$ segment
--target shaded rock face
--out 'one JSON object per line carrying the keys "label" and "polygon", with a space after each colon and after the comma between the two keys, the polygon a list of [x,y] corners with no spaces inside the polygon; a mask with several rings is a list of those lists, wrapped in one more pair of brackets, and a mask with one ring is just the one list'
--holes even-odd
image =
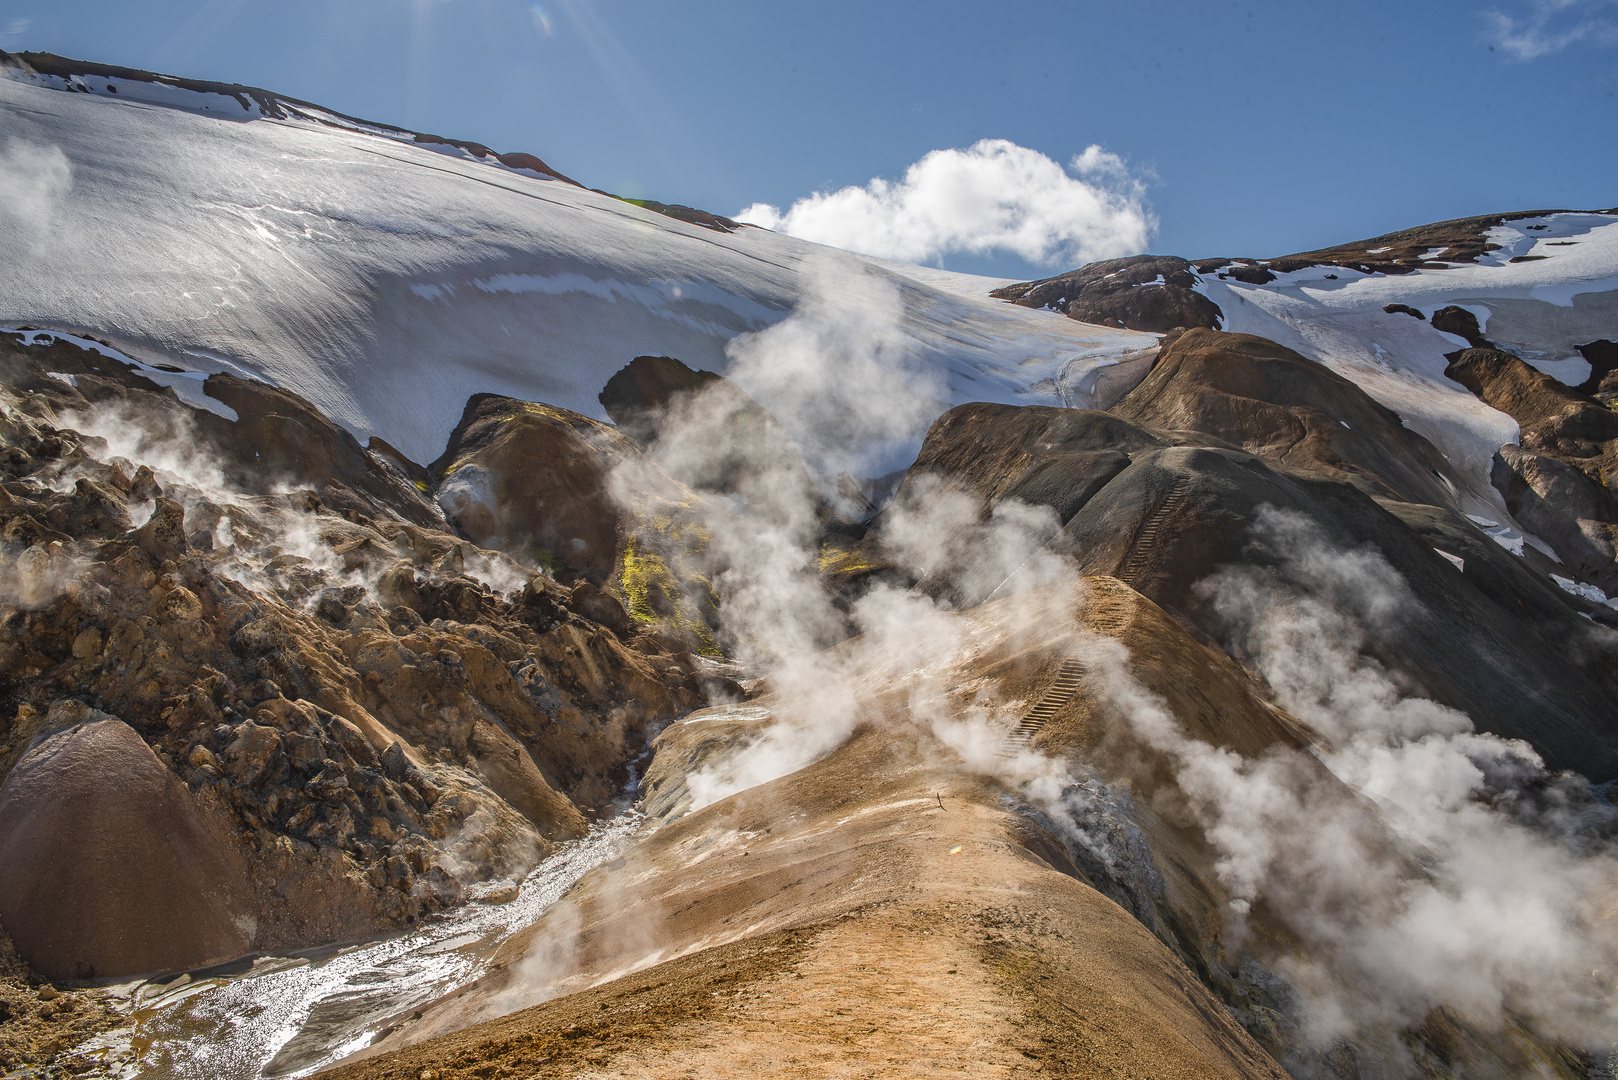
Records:
{"label": "shaded rock face", "polygon": [[1482,400],[1513,417],[1522,429],[1520,445],[1526,450],[1546,454],[1575,465],[1596,482],[1609,486],[1618,467],[1618,415],[1588,396],[1535,369],[1513,355],[1495,349],[1468,349],[1452,355],[1445,374],[1474,392]]}
{"label": "shaded rock face", "polygon": [[160,762],[139,735],[122,721],[100,715],[36,740],[0,786],[0,916],[23,957],[41,974],[58,979],[106,978],[199,967],[231,958],[248,950],[254,930],[253,903],[242,859],[234,844],[208,828],[186,785]]}
{"label": "shaded rock face", "polygon": [[1618,593],[1618,548],[1618,512],[1608,488],[1591,480],[1584,472],[1560,459],[1507,444],[1496,453],[1490,478],[1522,526],[1551,545],[1567,567],[1610,594]]}
{"label": "shaded rock face", "polygon": [[894,502],[908,506],[923,497],[923,477],[941,477],[976,497],[982,515],[996,502],[1012,499],[1052,508],[1063,525],[1103,486],[1129,464],[1129,453],[1159,444],[1152,436],[1123,421],[1109,422],[1104,414],[1039,406],[1022,407],[973,403],[952,409],[932,425],[916,462],[907,473]]}
{"label": "shaded rock face", "polygon": [[1004,287],[990,294],[1026,307],[1055,309],[1079,321],[1159,333],[1179,327],[1218,328],[1223,316],[1216,304],[1192,289],[1198,280],[1189,262],[1178,257],[1144,255],[1091,264],[1054,278]]}
{"label": "shaded rock face", "polygon": [[[1194,587],[1224,567],[1282,567],[1298,555],[1286,542],[1256,543],[1253,526],[1266,506],[1306,518],[1334,550],[1374,549],[1408,584],[1410,593],[1368,646],[1379,663],[1401,675],[1417,692],[1468,714],[1479,729],[1530,742],[1548,762],[1596,777],[1618,776],[1618,719],[1611,638],[1592,635],[1572,604],[1543,575],[1511,576],[1469,565],[1459,573],[1392,509],[1427,504],[1374,501],[1350,485],[1267,463],[1238,451],[1213,448],[1169,447],[1141,455],[1087,503],[1049,547],[1072,554],[1090,572],[1112,572],[1130,582],[1202,636],[1242,655],[1243,643],[1227,638],[1222,621]],[[1475,551],[1492,542],[1458,515],[1445,518],[1476,537]],[[1497,560],[1514,559],[1496,545]],[[1518,602],[1523,592],[1534,598],[1530,606]]]}
{"label": "shaded rock face", "polygon": [[[176,785],[209,833],[230,838],[240,856],[243,949],[275,949],[366,936],[454,904],[475,881],[523,874],[557,842],[585,832],[584,813],[616,799],[653,732],[706,699],[689,640],[632,621],[610,591],[563,584],[449,531],[417,487],[342,439],[323,446],[353,453],[355,488],[333,467],[322,491],[291,490],[278,469],[231,484],[210,463],[250,451],[213,443],[239,430],[259,437],[245,410],[240,428],[206,426],[194,410],[120,363],[62,342],[26,348],[0,336],[0,780],[83,703],[119,718]],[[121,436],[120,427],[139,430],[151,463],[121,457],[71,423]],[[217,937],[202,923],[173,932],[176,955],[214,957]],[[297,399],[277,398],[277,416],[316,415]],[[40,878],[17,874],[17,888],[44,888]],[[44,371],[82,371],[72,385]]]}
{"label": "shaded rock face", "polygon": [[627,440],[607,426],[566,410],[489,395],[476,395],[471,400],[442,457],[429,468],[439,478],[438,501],[455,527],[475,544],[527,557],[531,562],[572,569],[600,583],[611,574],[619,554],[620,510],[608,479],[614,463],[633,451]]}
{"label": "shaded rock face", "polygon": [[692,370],[675,358],[640,356],[611,378],[599,396],[602,404],[617,425],[646,448],[651,457],[679,481],[696,489],[721,495],[742,494],[751,506],[767,511],[774,501],[772,488],[790,487],[795,495],[808,498],[812,486],[798,450],[775,417],[729,380],[712,372]]}
{"label": "shaded rock face", "polygon": [[1610,408],[1618,397],[1618,342],[1606,339],[1600,339],[1592,342],[1577,346],[1579,352],[1591,365],[1591,373],[1587,380],[1576,389],[1594,398]]}

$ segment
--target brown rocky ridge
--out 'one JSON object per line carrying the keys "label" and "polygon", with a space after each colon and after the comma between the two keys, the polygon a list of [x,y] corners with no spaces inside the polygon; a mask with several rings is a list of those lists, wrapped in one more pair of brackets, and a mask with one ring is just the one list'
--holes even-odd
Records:
{"label": "brown rocky ridge", "polygon": [[[1005,286],[990,294],[1026,307],[1053,309],[1079,321],[1164,334],[1177,327],[1219,329],[1225,318],[1218,305],[1194,289],[1203,277],[1229,278],[1258,286],[1275,280],[1276,275],[1316,266],[1339,267],[1367,274],[1403,275],[1419,269],[1443,269],[1453,264],[1474,262],[1500,246],[1487,240],[1489,229],[1507,222],[1576,211],[1540,210],[1471,217],[1429,224],[1343,245],[1268,259],[1238,258],[1184,259],[1176,256],[1142,255],[1093,263],[1051,278]],[[1477,329],[1475,317],[1461,308],[1448,307],[1433,315],[1433,325],[1471,339],[1474,346],[1486,345]],[[1408,305],[1392,304],[1385,310],[1425,317]],[[1592,213],[1618,215],[1618,207]],[[1457,317],[1464,321],[1454,326],[1440,324]]]}

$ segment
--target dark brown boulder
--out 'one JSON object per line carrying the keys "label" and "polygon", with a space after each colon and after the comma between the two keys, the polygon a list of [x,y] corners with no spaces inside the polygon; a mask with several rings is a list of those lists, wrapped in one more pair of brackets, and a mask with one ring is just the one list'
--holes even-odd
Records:
{"label": "dark brown boulder", "polygon": [[42,974],[54,979],[117,977],[201,967],[239,955],[252,947],[253,907],[245,870],[234,851],[207,827],[186,786],[158,760],[132,728],[118,720],[101,715],[39,739],[8,775],[0,791],[0,917],[22,955]]}
{"label": "dark brown boulder", "polygon": [[1618,396],[1618,342],[1606,339],[1599,339],[1576,347],[1591,366],[1591,372],[1586,381],[1576,388],[1579,392],[1590,396],[1610,407]]}
{"label": "dark brown boulder", "polygon": [[[662,418],[674,400],[683,395],[694,394],[728,381],[716,373],[692,369],[675,358],[663,356],[639,356],[612,376],[598,396],[598,400],[619,429],[644,444],[656,440]],[[754,403],[754,408],[764,411]]]}
{"label": "dark brown boulder", "polygon": [[[1218,327],[1223,317],[1217,305],[1192,289],[1199,280],[1188,261],[1174,256],[1143,255],[1091,264],[1054,278],[1008,286],[990,294],[1023,306],[1057,310],[1079,321],[1165,334],[1176,327]],[[1268,280],[1273,276],[1255,266]]]}
{"label": "dark brown boulder", "polygon": [[1267,339],[1194,328],[1167,345],[1144,380],[1112,409],[1113,414],[1146,427],[1203,432],[1270,461],[1355,484],[1372,496],[1443,505],[1453,501],[1457,481],[1446,458],[1428,442],[1404,426],[1398,415],[1371,399],[1360,387],[1325,367]]}
{"label": "dark brown boulder", "polygon": [[1491,344],[1483,335],[1475,315],[1467,309],[1452,305],[1435,310],[1431,318],[1431,325],[1437,330],[1463,338],[1474,348],[1492,348]]}

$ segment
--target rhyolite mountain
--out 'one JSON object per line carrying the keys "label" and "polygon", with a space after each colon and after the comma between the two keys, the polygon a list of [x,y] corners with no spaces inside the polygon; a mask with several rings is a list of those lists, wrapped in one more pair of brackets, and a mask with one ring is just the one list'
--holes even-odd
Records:
{"label": "rhyolite mountain", "polygon": [[[307,950],[427,929],[519,882],[611,817],[645,814],[633,840],[431,1000],[365,999],[363,985],[331,989],[242,1066],[255,1076],[333,1065],[341,1077],[797,1075],[1603,1076],[1612,1029],[1606,873],[1618,775],[1617,420],[1618,214],[1542,210],[1452,221],[1280,259],[1135,256],[1021,284],[871,262],[705,213],[591,192],[534,158],[361,121],[267,92],[32,54],[0,55],[0,109],[12,164],[41,178],[29,213],[0,213],[0,925],[22,961],[0,970],[0,1067],[156,1070],[196,1047],[80,1041],[123,1022],[109,984],[169,987],[179,971],[228,975]],[[1518,886],[1568,898],[1554,940],[1528,951],[1465,926],[1447,945],[1499,1000],[1417,980],[1394,962],[1410,910],[1474,911],[1478,843]],[[1412,770],[1389,788],[1371,766],[1425,755],[1451,769],[1442,791]]]}

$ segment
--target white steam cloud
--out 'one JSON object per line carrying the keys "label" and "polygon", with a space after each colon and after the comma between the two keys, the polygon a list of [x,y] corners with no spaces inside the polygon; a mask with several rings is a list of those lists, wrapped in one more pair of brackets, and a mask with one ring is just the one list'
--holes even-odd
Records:
{"label": "white steam cloud", "polygon": [[[953,647],[955,626],[945,615],[951,601],[892,587],[873,588],[848,607],[828,591],[820,571],[818,537],[833,493],[827,478],[843,471],[866,476],[898,465],[946,402],[942,379],[916,361],[902,330],[900,299],[895,285],[854,261],[840,258],[823,261],[807,273],[811,286],[791,318],[731,344],[731,377],[773,414],[797,443],[768,460],[756,444],[736,497],[698,506],[720,605],[720,640],[747,671],[768,675],[776,709],[771,723],[758,737],[686,779],[697,807],[797,770],[834,749],[849,737],[880,686],[899,685]],[[898,573],[928,582],[966,583],[953,593],[984,596],[1017,571],[1020,591],[1072,575],[1066,560],[1035,554],[1059,526],[1050,510],[1006,504],[981,521],[978,503],[935,485],[918,485],[915,497],[885,513],[886,554]],[[661,422],[653,458],[675,476],[714,476],[737,451],[731,413],[717,390],[675,402]],[[632,461],[614,476],[615,493],[628,506],[647,483]],[[853,633],[858,639],[828,651]]]}
{"label": "white steam cloud", "polygon": [[738,337],[728,345],[729,376],[778,419],[794,439],[810,468],[828,476],[844,470],[858,476],[872,476],[905,464],[928,424],[948,406],[948,389],[940,371],[923,366],[904,329],[902,299],[897,284],[848,257],[827,257],[804,267],[805,292],[792,316],[759,332]]}
{"label": "white steam cloud", "polygon": [[62,202],[72,187],[72,167],[64,152],[57,146],[45,146],[15,138],[7,140],[0,152],[0,237],[10,236],[10,246],[36,254],[48,238],[56,224]]}
{"label": "white steam cloud", "polygon": [[900,182],[875,178],[864,186],[817,193],[797,201],[784,212],[768,204],[754,204],[734,215],[736,219],[830,246],[883,258],[923,262],[954,254],[1012,253],[1033,263],[1075,265],[1144,251],[1157,223],[1145,199],[1145,183],[1119,156],[1094,145],[1072,158],[1067,168],[1041,153],[1002,139],[983,139],[967,149],[934,150],[910,166]]}

